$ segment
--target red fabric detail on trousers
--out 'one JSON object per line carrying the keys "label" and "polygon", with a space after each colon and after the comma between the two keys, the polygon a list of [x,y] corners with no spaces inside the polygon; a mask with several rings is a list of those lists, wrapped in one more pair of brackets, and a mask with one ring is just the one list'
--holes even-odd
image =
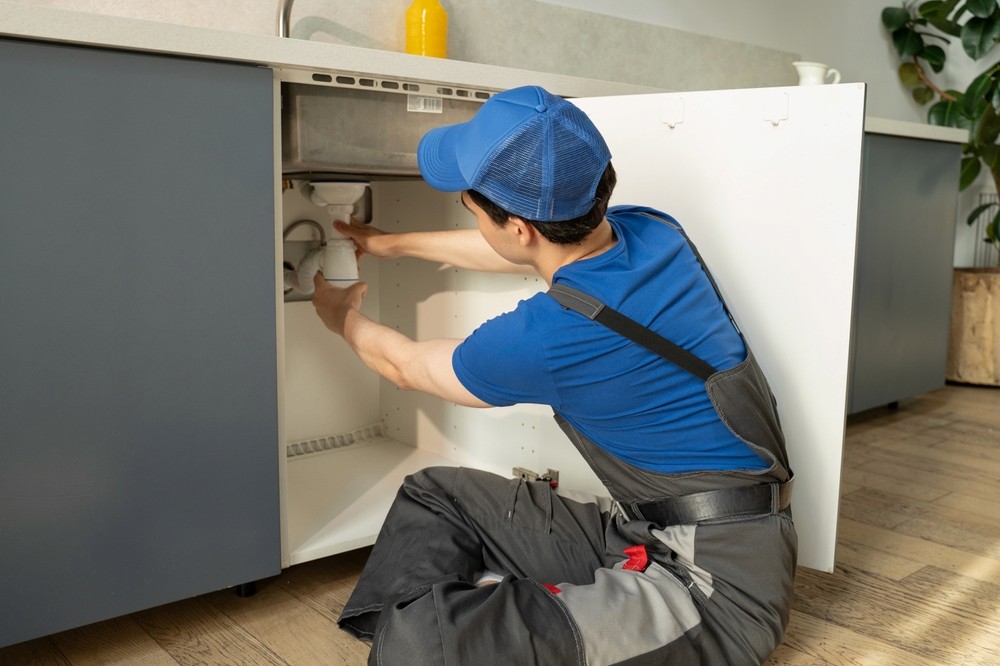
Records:
{"label": "red fabric detail on trousers", "polygon": [[628,547],[624,549],[624,553],[629,556],[629,560],[623,564],[623,569],[634,571],[644,572],[649,564],[649,560],[645,545],[640,544]]}

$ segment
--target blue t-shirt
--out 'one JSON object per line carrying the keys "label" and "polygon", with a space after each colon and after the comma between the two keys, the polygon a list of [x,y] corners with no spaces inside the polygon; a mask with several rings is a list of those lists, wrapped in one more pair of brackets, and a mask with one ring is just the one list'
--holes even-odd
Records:
{"label": "blue t-shirt", "polygon": [[[674,473],[703,470],[765,469],[768,465],[722,423],[708,397],[703,381],[606,327],[558,304],[553,298],[541,292],[519,303],[515,310],[486,321],[455,350],[452,363],[458,379],[476,397],[496,407],[528,402],[549,405],[588,439],[625,462],[646,470]],[[744,361],[747,350],[695,255],[679,230],[645,213],[652,209],[619,206],[609,209],[607,216],[617,238],[615,246],[604,253],[560,268],[552,281],[580,289],[690,351],[721,371]]]}

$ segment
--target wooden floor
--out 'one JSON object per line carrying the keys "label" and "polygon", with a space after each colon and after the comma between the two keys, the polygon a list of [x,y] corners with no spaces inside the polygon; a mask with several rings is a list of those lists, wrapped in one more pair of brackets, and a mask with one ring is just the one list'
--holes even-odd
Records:
{"label": "wooden floor", "polygon": [[[768,661],[768,665],[829,664],[913,666],[1000,664],[1000,482],[1000,389],[952,386],[900,403],[899,410],[877,409],[849,418],[836,569],[833,575],[800,569],[788,639]],[[334,622],[365,561],[366,549],[297,566],[262,584],[254,598],[239,598],[230,591],[219,592],[1,649],[0,665],[59,664],[197,665],[270,664],[298,666],[366,663],[368,648],[338,632]]]}

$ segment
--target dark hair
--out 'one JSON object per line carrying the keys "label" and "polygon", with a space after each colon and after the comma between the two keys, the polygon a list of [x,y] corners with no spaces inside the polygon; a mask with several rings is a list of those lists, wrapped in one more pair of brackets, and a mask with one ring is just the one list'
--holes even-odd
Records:
{"label": "dark hair", "polygon": [[531,220],[512,214],[494,203],[484,195],[474,190],[467,190],[470,199],[478,206],[483,209],[491,220],[500,228],[505,227],[509,217],[518,217],[533,227],[545,238],[552,243],[570,245],[581,243],[603,220],[606,213],[609,201],[617,181],[616,173],[610,161],[609,162],[596,188],[594,206],[584,215],[570,220],[553,222]]}

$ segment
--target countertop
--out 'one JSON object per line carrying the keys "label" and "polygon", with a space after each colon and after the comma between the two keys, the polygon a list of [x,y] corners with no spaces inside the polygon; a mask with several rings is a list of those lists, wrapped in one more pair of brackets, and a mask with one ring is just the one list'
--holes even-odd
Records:
{"label": "countertop", "polygon": [[539,84],[562,96],[574,97],[663,92],[649,87],[452,60],[415,56],[401,53],[272,36],[225,31],[5,2],[0,0],[0,36],[15,38],[257,64],[274,69],[282,80],[305,81],[314,73],[377,74],[381,77],[420,82],[447,82],[454,85],[496,91],[527,84]]}
{"label": "countertop", "polygon": [[931,125],[922,123],[908,122],[872,117],[866,117],[864,127],[865,133],[880,134],[945,142],[962,143],[968,141],[968,130]]}

